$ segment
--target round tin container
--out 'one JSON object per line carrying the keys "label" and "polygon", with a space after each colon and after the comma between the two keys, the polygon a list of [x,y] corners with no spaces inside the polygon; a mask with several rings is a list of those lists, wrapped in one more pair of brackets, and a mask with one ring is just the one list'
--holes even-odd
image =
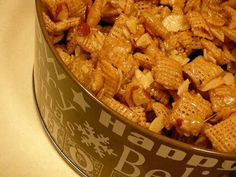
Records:
{"label": "round tin container", "polygon": [[142,128],[116,113],[98,100],[80,84],[66,67],[56,52],[50,41],[43,24],[40,0],[36,0],[37,17],[36,20],[36,44],[34,70],[34,87],[35,95],[39,111],[41,115],[43,124],[54,144],[62,155],[76,170],[81,176],[98,177],[202,177],[200,176],[212,177],[235,176],[236,166],[236,154],[219,153],[212,150],[204,149],[177,141],[161,135],[155,134],[148,130]]}

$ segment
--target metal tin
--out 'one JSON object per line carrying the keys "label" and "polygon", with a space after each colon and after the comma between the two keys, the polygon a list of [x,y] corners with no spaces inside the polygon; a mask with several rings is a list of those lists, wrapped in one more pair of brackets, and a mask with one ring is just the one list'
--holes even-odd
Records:
{"label": "metal tin", "polygon": [[205,176],[210,177],[231,176],[235,176],[236,166],[236,154],[219,153],[212,150],[204,149],[177,141],[164,136],[155,134],[142,128],[116,113],[98,100],[81,85],[63,63],[50,42],[47,34],[43,25],[40,0],[36,0],[37,17],[36,24],[36,44],[34,68],[34,87],[35,95],[39,111],[41,115],[43,123],[49,135],[59,151],[76,170],[79,173],[84,176],[99,177],[152,177],[156,176],[167,177],[196,177]]}

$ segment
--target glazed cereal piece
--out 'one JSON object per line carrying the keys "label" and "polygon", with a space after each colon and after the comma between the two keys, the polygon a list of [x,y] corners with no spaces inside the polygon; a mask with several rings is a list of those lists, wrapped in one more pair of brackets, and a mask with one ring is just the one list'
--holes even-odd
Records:
{"label": "glazed cereal piece", "polygon": [[217,77],[223,74],[223,69],[219,66],[209,61],[205,60],[205,58],[201,56],[198,57],[194,59],[194,60],[183,67],[183,71],[189,76],[191,80],[199,89],[204,88],[204,87],[208,82]]}
{"label": "glazed cereal piece", "polygon": [[170,36],[171,37],[164,41],[164,47],[166,52],[170,55],[181,55],[185,54],[187,56],[192,50],[193,41],[192,32],[188,31],[182,31],[184,32],[179,32]]}
{"label": "glazed cereal piece", "polygon": [[59,46],[56,46],[56,49],[59,55],[63,61],[67,66],[71,64],[72,63],[74,59],[70,54],[66,52],[66,50]]}
{"label": "glazed cereal piece", "polygon": [[112,6],[116,8],[119,13],[123,13],[127,15],[129,15],[134,12],[134,0],[112,0],[110,1],[112,5]]}
{"label": "glazed cereal piece", "polygon": [[145,49],[146,48],[150,45],[152,44],[150,43],[153,43],[152,37],[147,33],[144,33],[144,34],[139,37],[141,38],[138,38],[136,42],[136,46],[141,49]]}
{"label": "glazed cereal piece", "polygon": [[236,8],[236,1],[234,0],[229,0],[222,3],[223,6],[229,6],[233,8]]}
{"label": "glazed cereal piece", "polygon": [[[91,28],[90,30],[89,28],[89,34],[84,36],[79,34],[76,35],[76,37],[77,45],[78,45],[84,50],[87,52],[91,53],[95,53],[100,51],[103,45],[105,38],[104,34],[100,32],[100,31],[95,28]],[[82,24],[80,25],[84,25],[86,24]],[[82,28],[81,26],[78,28]],[[78,31],[77,32],[78,34]]]}
{"label": "glazed cereal piece", "polygon": [[233,106],[229,106],[221,108],[216,114],[216,115],[213,120],[214,120],[214,124],[216,121],[217,123],[222,121],[223,120],[227,119],[231,114],[236,113],[236,105],[231,105]]}
{"label": "glazed cereal piece", "polygon": [[57,34],[65,31],[75,26],[77,26],[80,22],[80,18],[70,18],[66,20],[58,22],[53,22],[48,15],[44,12],[43,13],[43,18],[46,30],[50,33],[53,34]]}
{"label": "glazed cereal piece", "polygon": [[[125,15],[121,15],[117,20],[113,27],[111,29],[108,35],[105,40],[100,53],[99,54],[99,60],[106,60],[113,64],[116,67],[121,69],[125,74],[125,78],[131,76],[134,71],[134,69],[136,66],[135,62],[131,55],[132,46],[130,40],[130,34],[128,29],[126,25],[126,20],[129,20],[128,19]],[[130,73],[131,70],[131,75]]]}
{"label": "glazed cereal piece", "polygon": [[77,26],[75,27],[73,27],[68,30],[66,38],[66,47],[67,51],[69,54],[73,54],[75,51],[76,47],[78,47],[78,44],[76,39],[77,35]]}
{"label": "glazed cereal piece", "polygon": [[117,68],[121,69],[120,70],[123,74],[123,83],[127,82],[126,81],[131,79],[134,74],[134,73],[138,66],[138,64],[137,62],[130,53],[131,53],[131,46],[129,42],[121,40],[111,37],[107,37],[102,48],[100,53],[99,54],[99,60],[106,60],[111,63],[111,64]]}
{"label": "glazed cereal piece", "polygon": [[87,17],[87,24],[91,27],[95,27],[99,22],[101,20],[103,8],[106,4],[107,0],[95,0],[92,6],[89,10]]}
{"label": "glazed cereal piece", "polygon": [[148,56],[148,55],[138,52],[133,55],[134,58],[138,63],[140,67],[148,69],[151,69],[155,64],[156,63],[154,58]]}
{"label": "glazed cereal piece", "polygon": [[234,42],[236,42],[236,29],[231,29],[228,27],[223,27],[221,28],[224,33],[224,35],[228,37],[228,38]]}
{"label": "glazed cereal piece", "polygon": [[226,14],[222,7],[221,8],[219,3],[211,3],[207,4],[207,3],[202,7],[201,12],[203,17],[206,21],[208,24],[220,27],[221,26],[222,26],[227,22],[226,15]]}
{"label": "glazed cereal piece", "polygon": [[230,14],[231,18],[229,24],[229,28],[231,29],[235,29],[236,27],[236,10],[233,8],[229,6],[225,6],[223,7],[225,11],[229,14]]}
{"label": "glazed cereal piece", "polygon": [[221,27],[217,27],[212,25],[209,25],[211,32],[214,37],[222,42],[224,42],[225,38],[225,36],[223,30],[222,31]]}
{"label": "glazed cereal piece", "polygon": [[111,37],[107,37],[102,48],[100,53],[99,54],[99,60],[106,60],[113,64],[116,68],[118,68],[122,71],[123,75],[123,80],[125,81],[133,76],[135,70],[138,66],[136,61],[135,61],[133,57],[130,53],[131,53],[131,46],[129,42],[121,40]]}
{"label": "glazed cereal piece", "polygon": [[115,23],[110,31],[108,35],[108,37],[110,37],[120,40],[129,42],[128,41],[130,40],[131,36],[131,34],[128,28],[126,23],[129,19],[125,14],[121,14],[117,19]]}
{"label": "glazed cereal piece", "polygon": [[137,55],[137,60],[138,60],[145,65],[147,65],[144,67],[149,67],[149,68],[158,60],[164,56],[163,52],[158,47],[158,41],[155,41],[148,33],[144,33],[137,39],[134,45],[144,53],[137,52],[134,54],[136,58],[136,53]]}
{"label": "glazed cereal piece", "polygon": [[132,90],[132,99],[136,107],[137,106],[141,106],[147,104],[151,101],[151,98],[149,94],[148,96],[148,94],[143,88],[139,87],[137,88]]}
{"label": "glazed cereal piece", "polygon": [[231,86],[223,85],[221,86],[216,88],[209,91],[210,99],[212,104],[212,108],[214,112],[218,112],[219,111],[224,107],[229,106],[236,105],[236,88]]}
{"label": "glazed cereal piece", "polygon": [[223,63],[222,60],[222,50],[216,46],[213,42],[208,40],[203,39],[202,38],[201,43],[203,47],[203,49],[206,49],[206,53],[207,52],[209,56],[210,54],[212,58],[213,57],[217,64],[225,64],[227,63]]}
{"label": "glazed cereal piece", "polygon": [[101,60],[100,62],[99,60],[99,66],[101,69],[103,73],[104,83],[104,95],[108,97],[113,97],[119,90],[121,86],[122,80],[122,76],[123,78],[122,72],[118,69],[117,69],[113,66],[109,62],[105,60]]}
{"label": "glazed cereal piece", "polygon": [[158,83],[154,82],[150,85],[150,86],[147,91],[148,91],[151,97],[157,101],[165,105],[167,105],[169,102],[170,96],[166,90],[161,86]]}
{"label": "glazed cereal piece", "polygon": [[164,39],[166,39],[170,36],[170,32],[164,27],[161,20],[159,16],[155,15],[154,15],[151,13],[147,11],[144,11],[142,14],[145,20],[144,26],[147,30],[147,31],[153,35],[158,36]]}
{"label": "glazed cereal piece", "polygon": [[146,117],[145,110],[144,108],[140,106],[135,106],[137,107],[130,107],[131,111],[133,111],[138,117],[137,121],[138,125],[143,126],[141,127],[147,128],[149,127],[149,123],[147,121]]}
{"label": "glazed cereal piece", "polygon": [[116,100],[114,98],[103,96],[101,99],[101,101],[111,108],[111,109],[115,111],[119,114],[136,123],[138,123],[138,122],[140,118],[138,114],[133,111],[128,107]]}
{"label": "glazed cereal piece", "polygon": [[202,127],[201,131],[198,137],[196,138],[195,139],[194,144],[198,146],[210,149],[212,149],[212,145],[210,141],[207,137],[205,133],[206,130],[213,126],[212,124],[205,122],[203,126]]}
{"label": "glazed cereal piece", "polygon": [[203,49],[206,49],[206,52],[208,57],[212,57],[213,61],[216,60],[216,62],[218,65],[222,65],[227,64],[231,62],[233,62],[235,61],[235,57],[231,54],[227,46],[225,45],[223,45],[223,50],[219,48],[215,45],[216,44],[208,40],[203,39],[202,38],[201,43],[203,47]]}
{"label": "glazed cereal piece", "polygon": [[109,1],[108,1],[103,8],[102,15],[102,20],[108,21],[110,21],[105,19],[112,19],[113,23],[115,21],[115,17],[116,19],[120,14],[121,13],[120,9],[116,8],[111,5]]}
{"label": "glazed cereal piece", "polygon": [[154,8],[154,4],[150,1],[138,1],[136,2],[135,2],[134,6],[137,11],[137,17],[141,17],[143,15],[141,15],[143,12],[152,10]]}
{"label": "glazed cereal piece", "polygon": [[155,41],[153,39],[152,41],[149,45],[148,44],[146,48],[142,50],[144,54],[148,55],[149,57],[154,58],[157,60],[159,60],[160,57],[161,59],[164,55],[160,48],[159,49]]}
{"label": "glazed cereal piece", "polygon": [[138,66],[137,62],[136,62],[131,53],[132,49],[131,41],[131,33],[133,33],[129,31],[129,28],[126,23],[126,22],[131,19],[129,18],[125,15],[120,15],[116,22],[110,31],[104,42],[104,44],[99,55],[99,60],[106,60],[113,64],[116,68],[118,68],[122,71],[123,75],[123,83],[132,78],[133,75]]}
{"label": "glazed cereal piece", "polygon": [[95,94],[95,95],[99,93],[100,89],[101,91],[104,85],[104,80],[103,73],[100,67],[97,67],[93,72],[90,84],[89,83],[89,88],[91,91],[91,92]]}
{"label": "glazed cereal piece", "polygon": [[203,98],[200,94],[185,92],[180,97],[175,103],[174,101],[172,113],[170,117],[170,122],[167,122],[166,127],[168,129],[172,128],[172,126],[176,127],[176,129],[179,133],[184,135],[187,136],[194,135],[192,136],[197,136],[199,133],[203,125],[205,119],[212,114],[211,105],[208,101]]}
{"label": "glazed cereal piece", "polygon": [[163,116],[165,118],[169,117],[170,113],[170,111],[166,106],[161,103],[157,102],[153,102],[155,103],[152,103],[152,108],[155,113],[156,117]]}
{"label": "glazed cereal piece", "polygon": [[132,106],[144,106],[150,102],[151,100],[151,98],[147,91],[141,86],[136,82],[130,82],[126,87],[124,94],[124,98],[127,104],[127,105]]}
{"label": "glazed cereal piece", "polygon": [[62,21],[67,19],[70,17],[80,17],[85,18],[85,16],[87,5],[86,1],[82,0],[46,0],[42,0],[42,2],[47,9],[49,10],[53,17],[55,21]]}
{"label": "glazed cereal piece", "polygon": [[211,33],[210,29],[206,22],[200,13],[195,11],[194,11],[187,13],[187,19],[191,27],[191,29],[193,33],[194,36],[205,38],[211,40],[213,39],[213,37]]}
{"label": "glazed cereal piece", "polygon": [[175,14],[182,15],[184,14],[184,9],[186,1],[187,0],[182,0],[180,1],[174,0],[173,6],[173,10],[171,11]]}
{"label": "glazed cereal piece", "polygon": [[86,59],[80,58],[78,59],[74,59],[72,63],[70,63],[69,67],[71,71],[75,76],[81,83],[82,85],[86,87],[90,84],[94,69],[94,67],[91,61]]}
{"label": "glazed cereal piece", "polygon": [[172,60],[168,58],[164,59],[163,59],[157,62],[156,66],[154,67],[152,71],[153,73],[153,77],[155,81],[167,89],[173,90],[177,90],[184,80],[183,81],[182,71],[182,67],[180,63],[174,60]]}
{"label": "glazed cereal piece", "polygon": [[160,0],[160,4],[162,5],[166,5],[173,6],[175,0]]}
{"label": "glazed cereal piece", "polygon": [[225,120],[217,124],[206,130],[205,131],[206,136],[209,138],[212,143],[214,149],[215,149],[221,152],[236,152],[236,115],[234,114],[233,114]]}
{"label": "glazed cereal piece", "polygon": [[201,0],[188,0],[186,3],[184,10],[185,13],[195,10],[195,11],[199,11],[201,7]]}

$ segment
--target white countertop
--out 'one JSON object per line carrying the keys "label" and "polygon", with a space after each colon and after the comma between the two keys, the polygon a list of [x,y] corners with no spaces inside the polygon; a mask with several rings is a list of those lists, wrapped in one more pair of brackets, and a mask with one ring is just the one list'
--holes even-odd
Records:
{"label": "white countertop", "polygon": [[46,135],[39,119],[32,90],[32,71],[34,59],[34,30],[35,13],[34,0],[26,0],[22,1],[8,0],[6,1],[0,0],[0,74],[0,157],[0,177],[78,177],[79,175],[62,159],[53,146]]}

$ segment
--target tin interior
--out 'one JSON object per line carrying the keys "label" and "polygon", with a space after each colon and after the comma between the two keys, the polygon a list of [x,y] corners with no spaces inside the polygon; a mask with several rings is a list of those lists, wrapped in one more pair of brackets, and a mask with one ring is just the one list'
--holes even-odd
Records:
{"label": "tin interior", "polygon": [[69,70],[60,57],[57,53],[52,43],[50,42],[49,37],[43,23],[42,12],[41,10],[42,8],[40,0],[35,0],[37,15],[42,32],[45,39],[54,56],[67,75],[75,82],[78,86],[79,87],[95,101],[99,104],[107,111],[112,115],[113,115],[118,119],[122,120],[124,122],[128,125],[143,132],[148,135],[153,137],[160,141],[185,149],[185,150],[202,152],[203,153],[212,155],[216,157],[228,158],[232,159],[236,159],[236,153],[226,153],[218,152],[214,150],[204,148],[189,144],[181,142],[177,140],[164,136],[165,135],[155,134],[155,133],[143,128],[140,126],[130,121],[126,118],[122,116],[103,103],[99,100],[83,86],[82,86],[70,70]]}

